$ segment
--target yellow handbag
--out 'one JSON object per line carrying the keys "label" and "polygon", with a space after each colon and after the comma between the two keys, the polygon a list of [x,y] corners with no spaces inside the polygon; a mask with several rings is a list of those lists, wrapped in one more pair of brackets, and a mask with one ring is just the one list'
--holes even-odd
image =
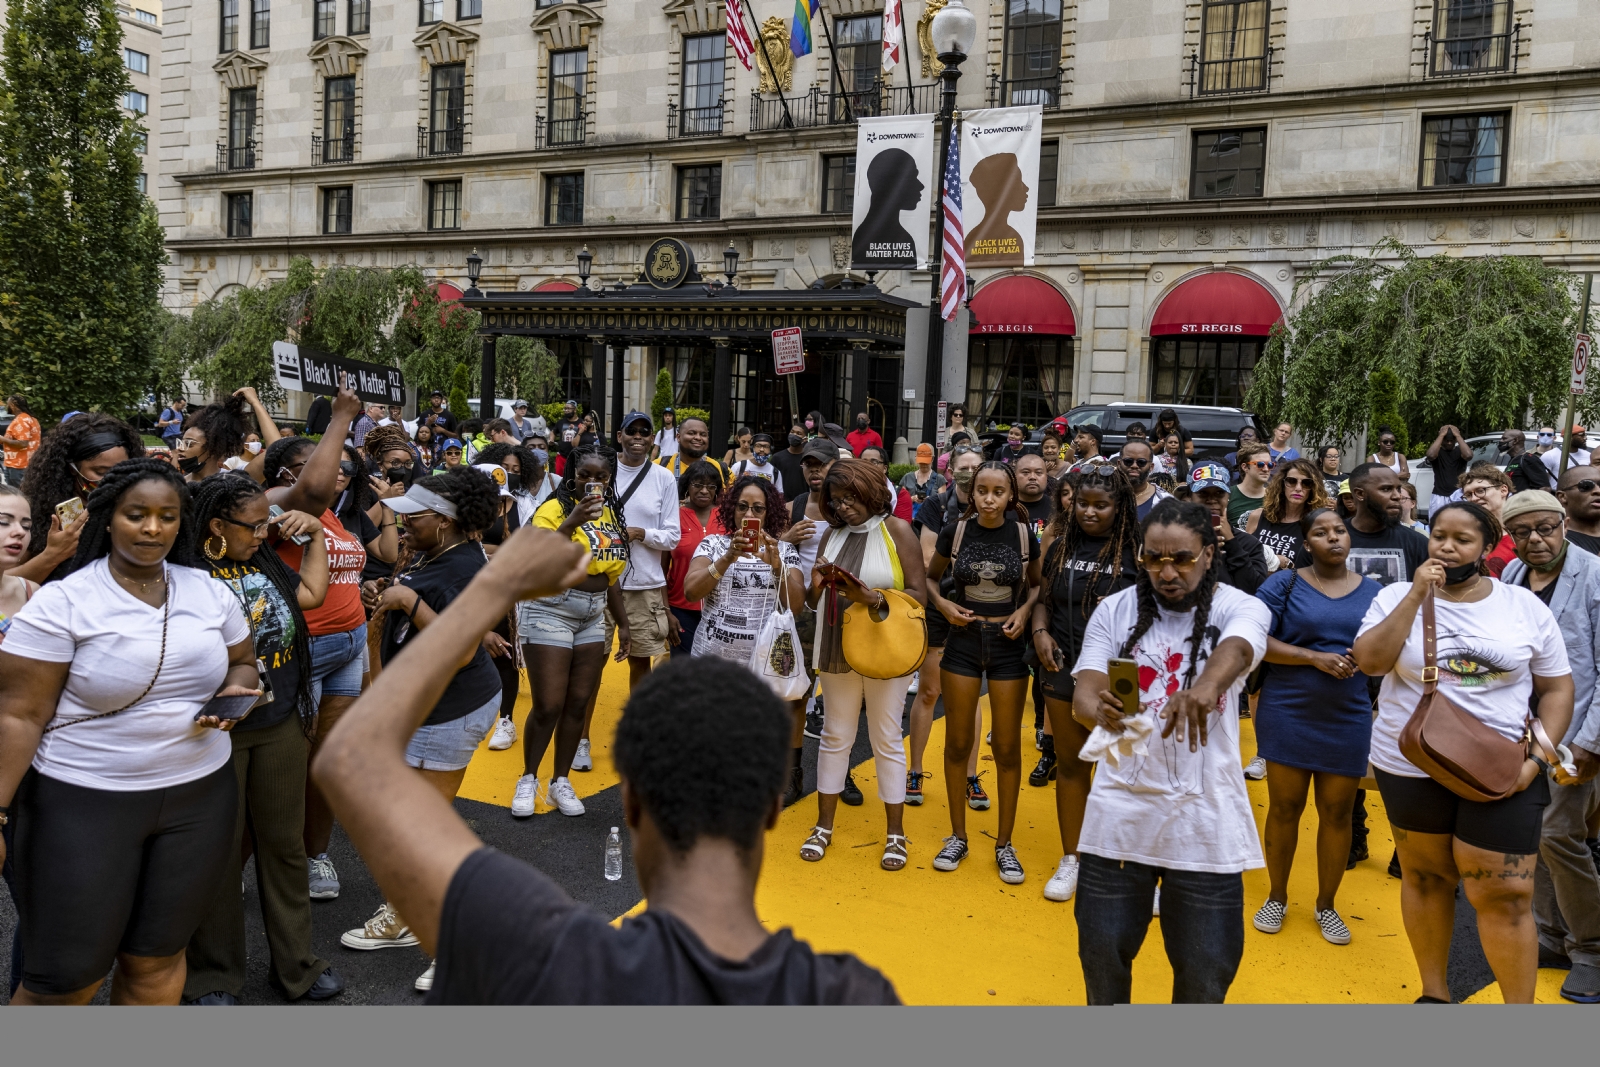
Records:
{"label": "yellow handbag", "polygon": [[851,604],[842,617],[841,651],[851,669],[864,677],[879,679],[894,679],[910,675],[919,668],[929,649],[924,607],[903,590],[883,589],[886,608],[885,617],[880,620],[868,604]]}

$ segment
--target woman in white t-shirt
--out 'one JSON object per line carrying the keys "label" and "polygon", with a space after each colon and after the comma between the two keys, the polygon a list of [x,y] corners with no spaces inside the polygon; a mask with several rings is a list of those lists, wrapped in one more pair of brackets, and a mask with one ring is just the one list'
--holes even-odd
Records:
{"label": "woman in white t-shirt", "polygon": [[678,434],[674,409],[667,406],[661,414],[661,428],[655,433],[652,459],[657,461],[671,458],[678,453]]}
{"label": "woman in white t-shirt", "polygon": [[[784,605],[796,612],[805,599],[805,584],[800,571],[800,555],[794,544],[778,540],[791,524],[788,511],[773,483],[752,474],[738,479],[723,497],[717,511],[718,525],[734,533],[707,533],[696,549],[684,581],[684,598],[701,602],[701,616],[691,651],[691,656],[716,656],[746,666],[766,619],[779,610],[779,579],[785,583]],[[744,527],[753,519],[762,524],[754,536]]]}
{"label": "woman in white t-shirt", "polygon": [[[1535,592],[1490,579],[1484,560],[1502,534],[1491,513],[1470,502],[1453,502],[1432,514],[1428,560],[1416,569],[1414,580],[1386,586],[1370,604],[1352,651],[1359,669],[1369,676],[1384,676],[1369,755],[1395,836],[1402,874],[1402,913],[1422,978],[1422,1002],[1450,1002],[1446,976],[1458,883],[1477,914],[1479,938],[1506,1002],[1532,1003],[1536,985],[1537,943],[1532,904],[1544,809],[1549,804],[1548,765],[1529,755],[1512,795],[1487,804],[1463,799],[1413,765],[1401,752],[1400,736],[1424,693],[1424,670],[1433,668],[1440,692],[1455,706],[1511,741],[1523,737],[1532,698],[1548,736],[1562,738],[1572,716],[1574,688],[1562,636],[1552,613]],[[1431,590],[1436,620],[1435,663],[1424,663],[1424,603]]]}
{"label": "woman in white t-shirt", "polygon": [[88,520],[68,577],[45,586],[14,618],[0,656],[0,815],[15,820],[15,894],[25,967],[13,1004],[88,1004],[115,962],[112,1004],[179,1003],[186,975],[185,947],[207,911],[224,868],[239,861],[233,837],[237,791],[228,736],[234,721],[199,714],[214,696],[259,695],[251,630],[235,596],[201,569],[185,516],[186,490],[179,472],[156,460],[136,459],[115,465],[88,499]]}
{"label": "woman in white t-shirt", "polygon": [[[1173,1003],[1222,1003],[1243,954],[1243,871],[1265,866],[1242,773],[1236,708],[1245,677],[1264,655],[1272,616],[1262,601],[1216,581],[1212,568],[1217,542],[1208,512],[1198,505],[1167,498],[1146,519],[1137,585],[1103,599],[1088,622],[1073,675],[1076,681],[1073,716],[1092,732],[1084,752],[1100,752],[1079,838],[1080,869],[1075,911],[1089,1004],[1129,1003],[1133,963],[1158,900],[1163,939],[1174,972]],[[1108,689],[1109,664],[1120,658],[1136,662],[1141,693],[1138,709],[1125,708]]]}

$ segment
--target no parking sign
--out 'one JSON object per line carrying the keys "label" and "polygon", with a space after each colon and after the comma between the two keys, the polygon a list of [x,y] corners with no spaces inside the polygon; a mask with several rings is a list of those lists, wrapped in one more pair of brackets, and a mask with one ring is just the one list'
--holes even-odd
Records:
{"label": "no parking sign", "polygon": [[1572,365],[1570,390],[1573,395],[1583,395],[1586,391],[1585,379],[1587,367],[1592,353],[1593,340],[1589,334],[1577,334]]}

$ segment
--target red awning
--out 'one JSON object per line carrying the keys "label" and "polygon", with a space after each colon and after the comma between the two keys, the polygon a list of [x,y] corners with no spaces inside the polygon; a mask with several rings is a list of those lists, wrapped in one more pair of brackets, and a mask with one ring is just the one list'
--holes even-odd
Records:
{"label": "red awning", "polygon": [[451,283],[440,281],[435,284],[435,290],[441,302],[446,304],[458,301],[463,297],[463,291]]}
{"label": "red awning", "polygon": [[552,279],[541,283],[531,291],[575,291],[578,287],[574,284],[563,280]]}
{"label": "red awning", "polygon": [[1074,315],[1068,302],[1056,288],[1041,279],[1024,275],[1012,275],[990,282],[977,291],[971,300],[971,311],[974,321],[969,333],[977,335],[1010,334],[1074,335],[1076,331]]}
{"label": "red awning", "polygon": [[1281,319],[1282,311],[1276,299],[1262,284],[1237,273],[1218,271],[1193,278],[1180,284],[1163,299],[1156,312],[1150,331],[1151,336],[1179,334],[1217,334],[1267,336],[1272,325]]}

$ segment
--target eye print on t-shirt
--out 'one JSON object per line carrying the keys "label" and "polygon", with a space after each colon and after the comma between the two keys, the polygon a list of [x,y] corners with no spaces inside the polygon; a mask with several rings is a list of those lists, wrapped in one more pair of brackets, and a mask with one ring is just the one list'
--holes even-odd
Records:
{"label": "eye print on t-shirt", "polygon": [[1441,680],[1447,680],[1464,689],[1489,687],[1500,681],[1512,672],[1513,668],[1502,663],[1493,651],[1466,642],[1458,635],[1444,634],[1441,638],[1436,660]]}

